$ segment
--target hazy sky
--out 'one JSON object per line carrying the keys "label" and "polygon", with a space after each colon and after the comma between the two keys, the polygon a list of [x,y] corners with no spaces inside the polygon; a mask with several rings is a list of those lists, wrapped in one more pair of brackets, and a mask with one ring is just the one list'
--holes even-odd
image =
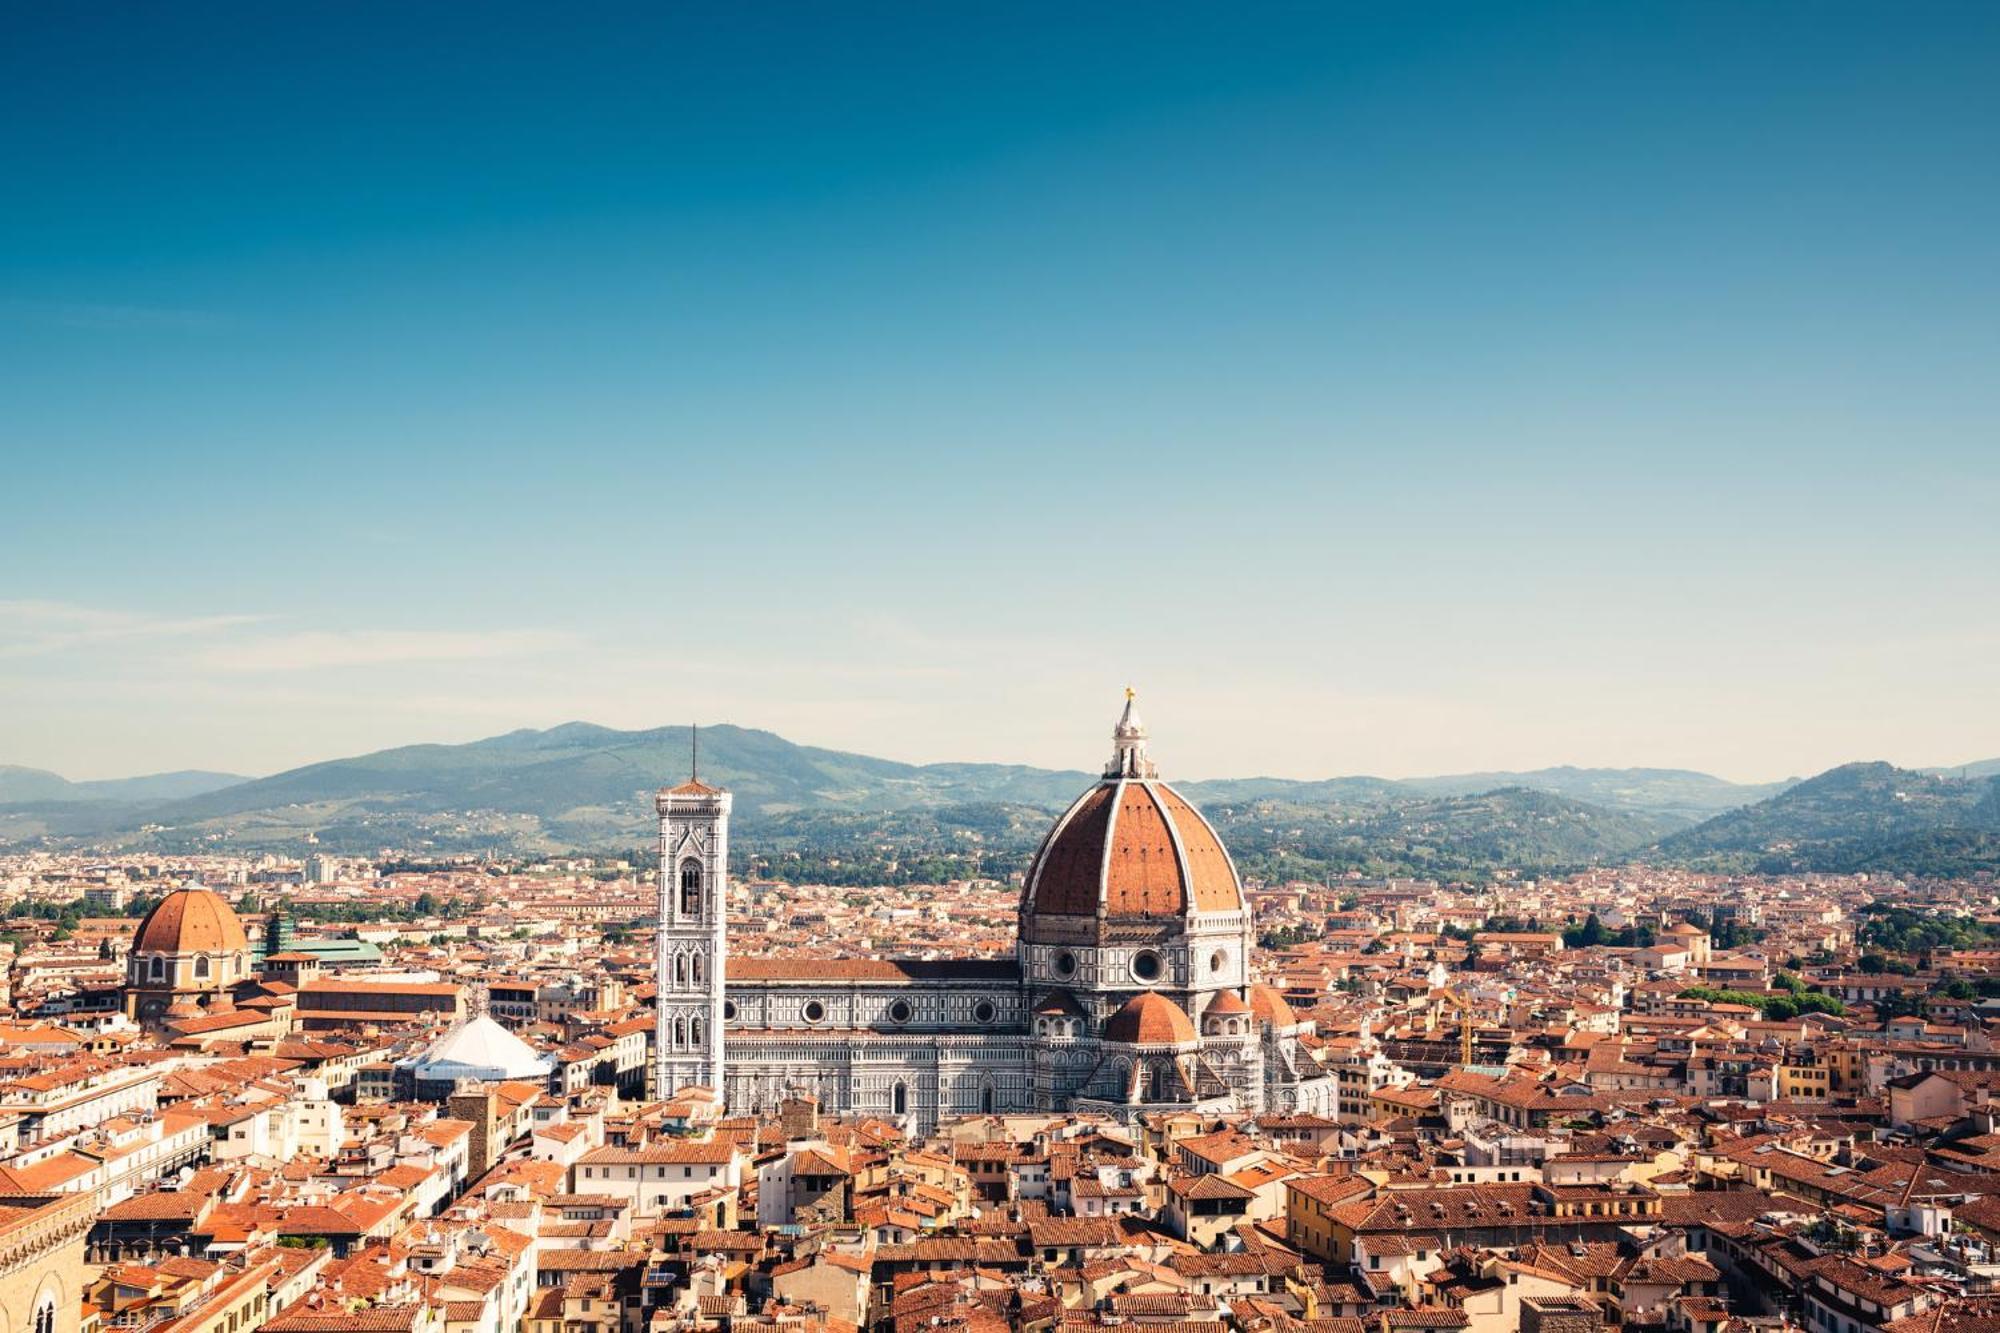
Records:
{"label": "hazy sky", "polygon": [[2000,752],[2000,5],[1695,4],[933,5],[9,5],[0,40],[0,759],[88,777],[192,766],[261,772],[347,752],[583,719],[619,726],[726,720],[897,758],[1097,764],[1124,684],[1136,684],[1170,775],[1394,775],[1556,763],[1673,765],[1764,779],[1866,757],[1932,765]]}

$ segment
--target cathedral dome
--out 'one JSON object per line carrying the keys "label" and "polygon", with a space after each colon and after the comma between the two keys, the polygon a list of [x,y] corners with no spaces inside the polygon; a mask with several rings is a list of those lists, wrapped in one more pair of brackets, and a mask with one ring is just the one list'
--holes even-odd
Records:
{"label": "cathedral dome", "polygon": [[1253,1010],[1235,992],[1224,990],[1209,1005],[1205,1012],[1208,1016],[1234,1016],[1251,1014]]}
{"label": "cathedral dome", "polygon": [[1134,997],[1115,1013],[1106,1024],[1104,1036],[1105,1041],[1134,1045],[1178,1045],[1197,1041],[1194,1022],[1178,1004],[1157,992],[1148,991]]}
{"label": "cathedral dome", "polygon": [[1267,984],[1258,984],[1250,987],[1250,1004],[1254,1014],[1272,1027],[1283,1028],[1294,1026],[1299,1022],[1295,1012],[1278,989]]}
{"label": "cathedral dome", "polygon": [[1246,904],[1232,862],[1214,830],[1186,798],[1158,779],[1146,752],[1146,733],[1129,700],[1114,733],[1114,756],[1099,784],[1084,793],[1056,823],[1028,869],[1022,912],[1029,922],[1041,916],[1134,920],[1179,920],[1195,914],[1242,912]]}
{"label": "cathedral dome", "polygon": [[249,944],[237,912],[218,894],[197,884],[170,892],[147,914],[137,931],[132,948],[134,952],[176,954],[204,952],[221,953],[248,950]]}

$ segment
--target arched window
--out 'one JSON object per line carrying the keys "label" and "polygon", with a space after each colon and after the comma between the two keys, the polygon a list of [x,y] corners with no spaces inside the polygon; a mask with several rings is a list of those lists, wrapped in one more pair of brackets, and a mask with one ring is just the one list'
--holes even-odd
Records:
{"label": "arched window", "polygon": [[898,1080],[892,1087],[892,1113],[899,1116],[907,1113],[908,1093],[906,1084]]}
{"label": "arched window", "polygon": [[677,1018],[674,1023],[673,1038],[673,1045],[675,1049],[684,1048],[686,1039],[686,1027],[684,1019]]}
{"label": "arched window", "polygon": [[206,954],[196,956],[194,968],[194,976],[198,979],[208,979],[211,975],[211,966],[210,959]]}
{"label": "arched window", "polygon": [[155,955],[150,959],[150,978],[156,981],[163,980],[165,975],[164,960],[161,956]]}
{"label": "arched window", "polygon": [[55,1333],[56,1323],[56,1311],[53,1302],[46,1302],[37,1309],[34,1318],[34,1333]]}
{"label": "arched window", "polygon": [[695,953],[691,960],[691,976],[693,984],[701,985],[704,980],[703,956]]}
{"label": "arched window", "polygon": [[702,882],[702,870],[698,861],[690,859],[681,864],[679,875],[681,914],[685,917],[699,916],[701,912]]}
{"label": "arched window", "polygon": [[688,961],[686,955],[677,955],[675,961],[674,973],[676,985],[685,986],[688,982]]}
{"label": "arched window", "polygon": [[996,1091],[993,1085],[989,1082],[982,1087],[980,1097],[980,1108],[982,1113],[991,1114],[996,1111]]}
{"label": "arched window", "polygon": [[1157,1102],[1166,1100],[1167,1078],[1167,1067],[1165,1062],[1154,1062],[1149,1068],[1147,1100]]}
{"label": "arched window", "polygon": [[699,1049],[702,1045],[702,1038],[703,1024],[701,1018],[697,1017],[690,1020],[690,1040],[692,1048]]}

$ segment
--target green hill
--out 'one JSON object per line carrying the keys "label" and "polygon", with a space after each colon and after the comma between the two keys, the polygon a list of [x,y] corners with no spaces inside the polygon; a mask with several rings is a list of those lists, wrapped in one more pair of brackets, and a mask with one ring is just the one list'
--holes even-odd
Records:
{"label": "green hill", "polygon": [[1520,773],[1506,772],[1477,773],[1405,780],[1402,787],[1434,795],[1469,795],[1510,786],[1546,791],[1611,810],[1628,810],[1693,822],[1775,795],[1790,783],[1738,784],[1695,771],[1651,768],[1611,769],[1562,766]]}
{"label": "green hill", "polygon": [[[2000,829],[2000,800],[1981,784],[1876,765],[1853,765],[1781,790],[1743,786],[1680,770],[1562,768],[1391,781],[1374,777],[1218,779],[1177,784],[1218,823],[1247,873],[1272,879],[1362,873],[1479,877],[1501,867],[1537,871],[1617,861],[1638,852],[1707,865],[1890,869],[1988,864]],[[192,773],[79,784],[33,769],[0,769],[0,844],[128,847],[175,850],[323,848],[340,852],[523,853],[641,849],[653,834],[652,793],[687,773],[690,730],[682,726],[630,732],[577,722],[456,745],[415,745],[318,763],[259,779]],[[1022,866],[1053,815],[1095,779],[1092,773],[974,762],[916,765],[792,743],[766,730],[720,725],[701,731],[702,774],[732,789],[744,855],[790,858],[790,870],[844,882],[1007,871]]]}
{"label": "green hill", "polygon": [[1847,764],[1797,784],[1766,800],[1729,812],[1661,840],[1657,853],[1670,860],[1721,868],[1846,872],[1876,870],[1947,876],[1995,868],[1994,843],[2000,836],[2000,778],[1962,779],[1897,768],[1884,762]]}
{"label": "green hill", "polygon": [[1476,879],[1498,867],[1545,871],[1618,861],[1679,825],[1666,817],[1605,809],[1550,793],[1514,787],[1472,795],[1402,799],[1360,807],[1316,806],[1266,800],[1243,807],[1211,807],[1208,811],[1243,869],[1267,879],[1316,878],[1353,871],[1376,875],[1416,875]]}

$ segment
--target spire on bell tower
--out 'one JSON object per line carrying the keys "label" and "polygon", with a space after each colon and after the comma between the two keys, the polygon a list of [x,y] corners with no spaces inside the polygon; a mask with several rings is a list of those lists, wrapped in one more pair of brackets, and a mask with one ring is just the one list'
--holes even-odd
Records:
{"label": "spire on bell tower", "polygon": [[1125,707],[1114,729],[1114,756],[1104,771],[1107,778],[1126,777],[1148,779],[1157,777],[1157,771],[1147,754],[1148,732],[1135,707],[1136,691],[1128,686],[1125,691]]}

